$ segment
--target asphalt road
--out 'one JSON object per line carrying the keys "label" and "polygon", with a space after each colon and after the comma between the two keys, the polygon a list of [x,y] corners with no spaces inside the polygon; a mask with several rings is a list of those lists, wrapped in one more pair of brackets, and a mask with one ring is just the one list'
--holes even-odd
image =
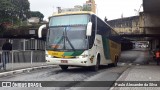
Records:
{"label": "asphalt road", "polygon": [[[19,74],[14,74],[10,76],[2,77],[1,76],[0,81],[63,81],[61,82],[66,81],[116,81],[124,71],[131,67],[136,63],[135,65],[139,64],[137,65],[145,64],[147,61],[145,57],[145,54],[148,52],[144,50],[134,50],[130,51],[122,52],[122,54],[120,60],[117,67],[108,67],[110,66],[101,67],[101,69],[97,72],[91,71],[85,68],[75,67],[71,67],[66,71],[62,71],[61,68],[57,67],[58,68],[52,68],[37,70],[29,72],[27,72]],[[65,86],[70,85],[74,87],[51,87],[43,88],[45,87],[39,88],[19,88],[15,87],[10,88],[6,87],[4,88],[0,88],[0,90],[38,90],[67,90],[87,90],[108,90],[111,88],[109,87],[75,87],[78,85],[83,84],[85,83],[80,83],[74,82],[76,83],[70,83],[70,82]]]}

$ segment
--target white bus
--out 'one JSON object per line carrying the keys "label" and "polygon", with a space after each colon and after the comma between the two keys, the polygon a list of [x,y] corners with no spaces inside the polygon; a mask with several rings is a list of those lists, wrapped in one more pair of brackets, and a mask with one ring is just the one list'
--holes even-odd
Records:
{"label": "white bus", "polygon": [[120,38],[118,34],[106,23],[99,18],[94,14],[90,12],[86,12],[82,11],[84,12],[77,12],[63,13],[55,15],[49,18],[49,25],[44,25],[39,28],[39,37],[41,37],[41,33],[43,28],[46,27],[48,28],[48,32],[46,40],[46,62],[49,64],[53,64],[58,65],[60,66],[62,70],[66,70],[70,66],[79,66],[90,67],[94,70],[96,71],[98,70],[100,65],[105,65],[112,64],[116,66],[120,55],[121,49]]}

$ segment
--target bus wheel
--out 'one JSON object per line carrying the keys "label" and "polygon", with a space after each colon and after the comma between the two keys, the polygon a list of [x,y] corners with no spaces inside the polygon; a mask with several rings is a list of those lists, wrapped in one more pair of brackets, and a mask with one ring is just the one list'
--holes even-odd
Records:
{"label": "bus wheel", "polygon": [[60,65],[61,69],[65,71],[66,70],[68,69],[68,66],[64,65]]}
{"label": "bus wheel", "polygon": [[100,56],[98,54],[96,65],[92,67],[93,72],[94,71],[98,71],[99,70],[100,62]]}
{"label": "bus wheel", "polygon": [[118,62],[118,56],[115,56],[115,60],[113,66],[116,67]]}

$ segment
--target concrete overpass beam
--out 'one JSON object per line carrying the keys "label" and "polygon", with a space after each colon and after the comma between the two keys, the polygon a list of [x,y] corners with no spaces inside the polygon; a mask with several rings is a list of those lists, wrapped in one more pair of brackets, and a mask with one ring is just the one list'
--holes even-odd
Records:
{"label": "concrete overpass beam", "polygon": [[145,28],[145,34],[156,34],[154,35],[160,34],[160,29],[154,28]]}
{"label": "concrete overpass beam", "polygon": [[145,32],[145,34],[160,34],[160,13],[141,13],[140,16],[140,27],[143,28],[144,28]]}
{"label": "concrete overpass beam", "polygon": [[160,13],[141,13],[140,15],[140,19],[141,23],[140,22],[140,27],[160,27]]}
{"label": "concrete overpass beam", "polygon": [[143,0],[143,4],[144,12],[156,12],[160,11],[160,0]]}

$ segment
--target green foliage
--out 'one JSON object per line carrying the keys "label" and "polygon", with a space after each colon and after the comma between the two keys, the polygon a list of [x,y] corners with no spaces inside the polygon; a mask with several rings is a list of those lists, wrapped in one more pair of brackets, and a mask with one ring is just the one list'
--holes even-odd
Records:
{"label": "green foliage", "polygon": [[0,0],[0,23],[5,22],[16,22],[12,20],[18,20],[15,18],[17,18],[23,21],[24,20],[28,20],[26,19],[30,17],[29,16],[30,4],[28,0]]}
{"label": "green foliage", "polygon": [[0,23],[5,22],[10,22],[10,18],[12,15],[12,9],[16,7],[9,1],[11,0],[0,0]]}
{"label": "green foliage", "polygon": [[15,10],[15,14],[22,20],[26,20],[28,18],[29,18],[30,11],[29,13],[30,9],[30,4],[28,0],[11,0],[12,3],[16,6]]}
{"label": "green foliage", "polygon": [[[30,11],[30,4],[28,0],[0,0],[0,35],[2,35],[4,31],[12,29],[26,29],[31,26],[27,26],[27,19],[29,19],[31,17],[39,17],[41,21],[43,20],[44,16],[43,14],[37,11],[38,12],[34,12]],[[34,25],[36,26],[34,27],[39,27],[39,24],[38,26]],[[22,25],[23,27],[23,28],[21,27]]]}
{"label": "green foliage", "polygon": [[42,21],[43,21],[44,16],[41,12],[37,11],[31,11],[30,13],[30,17],[39,17],[41,22]]}

